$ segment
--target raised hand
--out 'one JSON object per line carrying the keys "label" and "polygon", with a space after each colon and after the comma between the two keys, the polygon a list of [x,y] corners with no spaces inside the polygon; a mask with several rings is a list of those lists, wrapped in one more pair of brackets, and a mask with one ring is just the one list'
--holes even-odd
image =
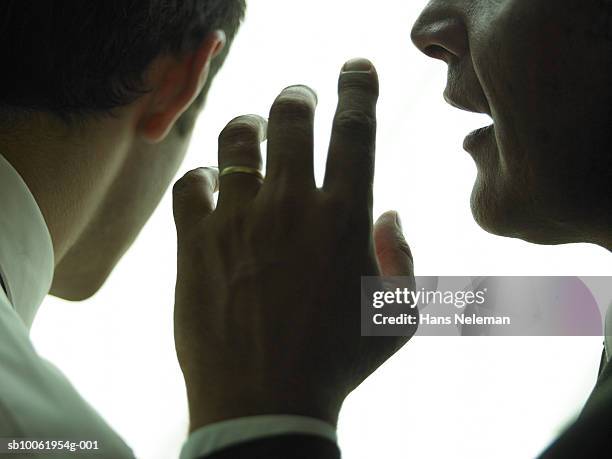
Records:
{"label": "raised hand", "polygon": [[[219,170],[204,168],[189,172],[174,186],[174,210],[178,236],[178,273],[176,289],[175,322],[176,348],[187,386],[192,429],[223,419],[260,414],[298,414],[316,417],[335,424],[343,399],[409,338],[360,337],[360,277],[371,275],[412,275],[412,259],[394,212],[385,213],[373,228],[372,209],[378,79],[372,63],[361,59],[347,62],[339,78],[339,102],[334,121],[324,185],[317,189],[313,173],[313,122],[317,100],[313,91],[301,85],[284,89],[272,105],[267,126],[265,119],[250,114],[230,121],[219,137]],[[259,173],[262,162],[259,144],[268,136],[267,167],[265,178]],[[219,199],[215,209],[213,193],[219,188]]]}

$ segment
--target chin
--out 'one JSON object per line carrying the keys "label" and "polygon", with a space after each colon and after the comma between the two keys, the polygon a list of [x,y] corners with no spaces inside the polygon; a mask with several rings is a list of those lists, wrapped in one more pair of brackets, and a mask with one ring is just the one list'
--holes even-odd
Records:
{"label": "chin", "polygon": [[474,187],[471,198],[471,208],[474,219],[480,227],[489,233],[499,236],[519,239],[532,243],[542,245],[555,245],[580,242],[590,242],[572,225],[548,217],[546,210],[534,208],[533,202],[503,193],[479,178]]}
{"label": "chin", "polygon": [[93,296],[99,291],[106,281],[114,268],[120,257],[113,260],[109,260],[103,263],[100,261],[96,263],[86,263],[66,257],[56,267],[52,284],[49,294],[65,300],[77,302],[87,300]]}
{"label": "chin", "polygon": [[94,296],[99,289],[92,286],[88,289],[84,289],[80,286],[76,288],[69,286],[57,286],[59,287],[52,286],[51,291],[50,289],[49,294],[58,298],[68,301],[75,302],[79,302],[84,301]]}
{"label": "chin", "polygon": [[68,282],[60,280],[54,280],[51,288],[49,294],[68,301],[77,302],[87,300],[96,294],[104,284],[109,275],[104,276],[98,276],[95,278],[85,278],[77,276],[72,277]]}

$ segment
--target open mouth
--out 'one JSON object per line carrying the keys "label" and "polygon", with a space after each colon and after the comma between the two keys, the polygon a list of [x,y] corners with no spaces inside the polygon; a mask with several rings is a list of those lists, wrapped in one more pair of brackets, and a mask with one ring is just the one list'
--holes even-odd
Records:
{"label": "open mouth", "polygon": [[[461,92],[451,91],[452,86],[448,86],[444,92],[444,99],[452,106],[461,110],[484,115],[488,115],[488,118],[492,120],[491,111],[488,103],[484,95],[478,96],[478,93],[473,92],[469,93],[466,91]],[[494,123],[478,129],[468,134],[464,141],[463,148],[468,152],[472,153],[487,142],[493,140],[495,130]]]}

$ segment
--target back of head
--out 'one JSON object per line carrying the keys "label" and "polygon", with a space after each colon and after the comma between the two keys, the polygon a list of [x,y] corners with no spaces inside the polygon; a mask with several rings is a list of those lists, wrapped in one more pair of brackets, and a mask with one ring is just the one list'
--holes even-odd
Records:
{"label": "back of head", "polygon": [[0,5],[0,54],[4,62],[0,76],[0,152],[19,173],[36,199],[52,237],[55,254],[55,269],[51,293],[66,299],[84,299],[95,293],[135,238],[157,205],[182,162],[196,118],[210,84],[224,60],[244,15],[246,0],[1,0]]}
{"label": "back of head", "polygon": [[[224,29],[229,43],[233,39],[245,10],[245,0],[40,0],[31,1],[15,0],[3,0],[0,4],[0,54],[5,62],[0,77],[0,108],[4,115],[14,116],[31,111],[49,112],[64,117],[108,111],[116,107],[128,104],[148,90],[143,84],[143,75],[154,58],[162,54],[178,54],[191,51],[209,31]],[[213,75],[224,60],[220,55],[210,70]]]}

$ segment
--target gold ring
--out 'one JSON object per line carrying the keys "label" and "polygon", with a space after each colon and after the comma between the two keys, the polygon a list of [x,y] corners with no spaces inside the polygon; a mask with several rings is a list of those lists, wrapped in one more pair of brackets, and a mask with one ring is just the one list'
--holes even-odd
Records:
{"label": "gold ring", "polygon": [[227,175],[240,173],[241,174],[246,174],[256,176],[259,180],[263,181],[264,177],[260,170],[256,168],[245,166],[227,166],[220,172],[219,177],[227,176]]}

